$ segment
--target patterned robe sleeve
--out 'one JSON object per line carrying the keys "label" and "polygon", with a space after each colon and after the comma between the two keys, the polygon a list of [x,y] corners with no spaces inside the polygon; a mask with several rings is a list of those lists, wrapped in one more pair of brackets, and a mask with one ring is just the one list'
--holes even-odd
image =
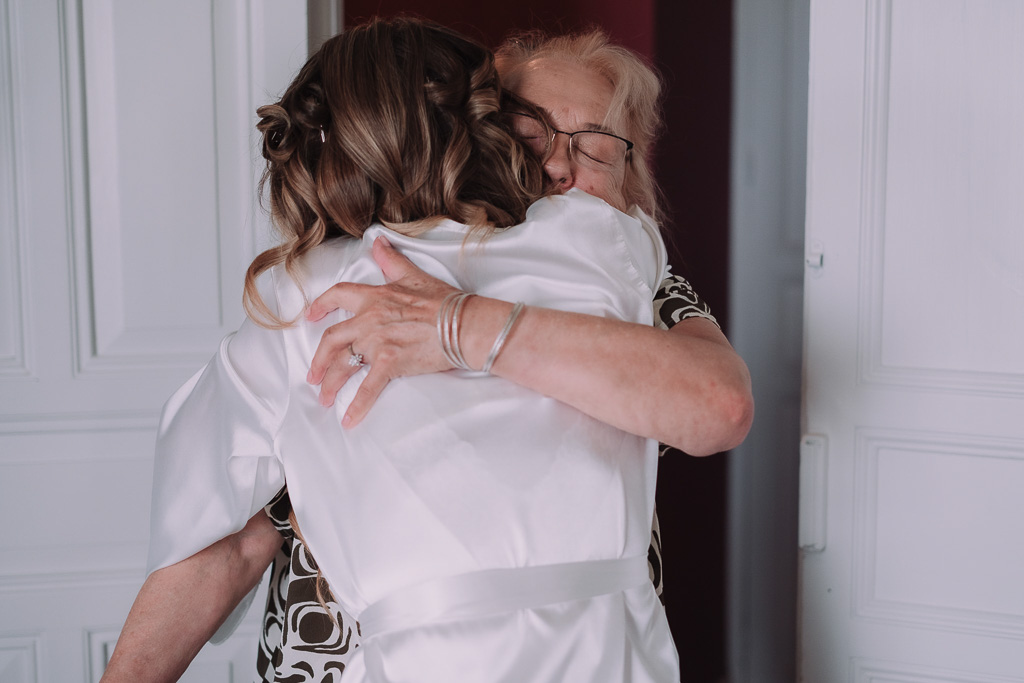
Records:
{"label": "patterned robe sleeve", "polygon": [[663,280],[654,298],[655,325],[666,331],[682,320],[697,317],[706,319],[718,325],[716,318],[711,314],[710,307],[694,290],[690,283],[682,276],[671,274]]}
{"label": "patterned robe sleeve", "polygon": [[273,563],[257,658],[257,680],[263,683],[274,683],[278,681],[320,683],[335,683],[339,681],[352,652],[358,644],[358,624],[331,599],[329,590],[323,596],[326,608],[320,602],[317,593],[318,567],[307,547],[295,533],[289,518],[291,506],[286,487],[264,509],[285,540]]}

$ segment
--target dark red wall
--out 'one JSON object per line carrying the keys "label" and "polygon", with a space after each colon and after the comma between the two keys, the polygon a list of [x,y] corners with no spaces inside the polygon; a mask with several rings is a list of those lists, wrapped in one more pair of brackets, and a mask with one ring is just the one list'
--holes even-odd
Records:
{"label": "dark red wall", "polygon": [[652,28],[654,0],[635,0],[627,4],[617,0],[554,0],[550,2],[540,2],[536,0],[519,0],[511,2],[485,2],[481,0],[344,0],[345,25],[352,25],[373,16],[407,13],[430,19],[459,30],[491,46],[497,46],[510,31],[540,28],[554,32],[576,30],[591,25],[599,25],[611,34],[615,40],[647,56],[651,55],[654,43]]}
{"label": "dark red wall", "polygon": [[[728,218],[732,3],[689,0],[556,0],[485,3],[480,0],[344,0],[345,25],[352,25],[375,15],[414,14],[455,28],[493,47],[512,31],[539,28],[558,33],[597,24],[616,40],[650,58],[664,75],[667,88],[665,106],[666,130],[658,146],[656,160],[658,180],[666,195],[671,220],[667,221],[673,270],[688,277],[722,323],[727,320],[728,285]],[[666,610],[680,654],[684,682],[715,683],[725,677],[725,591],[726,457],[696,458],[671,453],[660,464],[657,503],[663,538]]]}
{"label": "dark red wall", "polygon": [[[728,218],[731,102],[732,3],[728,1],[663,0],[655,6],[655,60],[666,82],[665,116],[666,132],[656,152],[657,177],[670,205],[674,268],[689,278],[698,292],[707,299],[723,328],[728,318]],[[657,501],[662,528],[666,569],[666,608],[681,660],[684,682],[709,683],[725,680],[726,535],[727,455],[706,458],[664,457],[659,468]]]}

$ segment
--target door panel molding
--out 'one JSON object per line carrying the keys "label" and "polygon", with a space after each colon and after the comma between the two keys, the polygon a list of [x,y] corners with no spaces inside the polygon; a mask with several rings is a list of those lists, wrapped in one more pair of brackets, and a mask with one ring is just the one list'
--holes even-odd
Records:
{"label": "door panel molding", "polygon": [[853,672],[852,680],[856,683],[1019,683],[1020,679],[986,675],[941,668],[919,666],[859,658],[853,660],[852,666]]}
{"label": "door panel molding", "polygon": [[0,53],[0,122],[0,279],[0,379],[33,378],[31,352],[33,346],[30,334],[29,313],[31,309],[27,276],[30,271],[27,256],[27,232],[24,219],[24,205],[20,183],[25,174],[21,161],[22,155],[20,128],[20,112],[16,103],[23,101],[18,63],[18,37],[16,27],[15,7],[7,0],[1,0],[0,5],[0,34],[3,38]]}
{"label": "door panel molding", "polygon": [[[1017,245],[997,246],[1004,237],[985,239],[987,224],[1009,219],[986,208],[996,202],[1002,178],[993,177],[983,161],[973,161],[968,147],[981,147],[984,155],[1003,145],[1024,151],[1024,136],[1018,123],[1000,110],[1000,90],[1011,90],[1024,99],[1024,88],[1013,81],[1014,66],[1024,59],[1017,35],[994,35],[983,56],[971,50],[981,39],[970,28],[971,11],[988,10],[999,3],[931,2],[928,13],[911,15],[914,0],[868,0],[866,21],[864,91],[858,382],[982,396],[1020,395],[1024,390],[1024,360],[1015,341],[1024,331],[1024,325],[1014,322],[1015,312],[1024,312],[1024,236]],[[975,303],[982,296],[1000,296],[1008,320],[995,323],[1001,334],[972,334],[983,314]],[[998,165],[1010,186],[1024,184],[1024,162],[1011,159]],[[959,263],[965,258],[995,263],[972,280],[963,281]],[[939,106],[962,92],[960,110]],[[931,16],[926,32],[912,17]],[[931,295],[922,301],[919,292],[925,284]],[[1024,215],[1024,200],[1016,200],[1018,214]],[[975,71],[989,74],[983,79],[968,78]],[[914,278],[905,276],[912,261]],[[969,63],[970,68],[956,69],[959,62]]]}
{"label": "door panel molding", "polygon": [[[991,438],[983,435],[947,434],[861,428],[856,431],[853,599],[856,616],[891,623],[1024,640],[1024,598],[1018,590],[1021,555],[1019,539],[1024,537],[1024,520],[1011,513],[1024,483],[1024,440]],[[887,568],[893,595],[899,590],[902,600],[888,599],[884,594]],[[944,604],[956,592],[961,604]],[[988,492],[984,499],[977,499],[979,489]],[[910,507],[906,502],[911,494],[916,502]],[[992,536],[1003,540],[1000,544],[990,543]],[[971,600],[977,601],[976,608],[968,607]]]}
{"label": "door panel molding", "polygon": [[39,661],[41,650],[41,639],[38,635],[27,633],[23,635],[11,635],[0,637],[0,680],[12,683],[34,683],[38,682]]}
{"label": "door panel molding", "polygon": [[[66,136],[70,169],[70,230],[75,376],[193,367],[202,363],[218,340],[237,325],[242,276],[256,239],[255,200],[252,156],[254,80],[249,61],[256,29],[247,3],[206,1],[169,5],[162,15],[150,7],[77,0],[67,3],[62,39],[65,56]],[[147,65],[145,36],[154,34],[138,22],[162,23],[174,16],[178,21],[164,30],[182,42],[181,63],[162,61],[156,52]],[[153,155],[175,160],[167,164],[153,164]],[[165,95],[165,106],[153,107]]]}

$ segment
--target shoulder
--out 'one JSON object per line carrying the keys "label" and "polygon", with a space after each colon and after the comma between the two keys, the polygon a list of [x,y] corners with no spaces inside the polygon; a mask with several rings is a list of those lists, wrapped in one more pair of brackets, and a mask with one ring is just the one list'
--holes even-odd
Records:
{"label": "shoulder", "polygon": [[564,194],[548,196],[537,201],[530,207],[523,227],[538,233],[532,238],[540,240],[584,242],[606,247],[610,242],[645,243],[650,241],[649,234],[638,218],[622,212],[600,199],[577,189],[572,189]]}
{"label": "shoulder", "polygon": [[628,269],[632,278],[642,282],[651,295],[666,273],[665,250],[656,225],[646,225],[640,216],[623,213],[603,200],[573,188],[564,194],[547,197],[535,203],[527,214],[526,228],[537,242],[549,242],[562,248],[571,244],[573,249],[565,250],[578,257],[613,267],[617,264]]}
{"label": "shoulder", "polygon": [[659,273],[658,280],[662,281],[670,275],[669,271],[667,253],[660,226],[635,204],[630,210],[629,214],[637,220],[649,241],[650,251],[648,255],[655,263]]}
{"label": "shoulder", "polygon": [[287,268],[284,263],[277,264],[261,275],[257,282],[260,293],[269,305],[276,301],[279,317],[287,320],[295,317],[301,313],[310,300],[337,282],[348,266],[364,250],[363,241],[352,237],[339,237],[326,240],[296,259],[291,268]]}
{"label": "shoulder", "polygon": [[578,189],[573,188],[563,194],[551,195],[536,201],[528,210],[527,221],[546,221],[562,219],[566,217],[585,217],[598,220],[602,224],[610,226],[637,226],[639,220],[616,209],[603,200]]}

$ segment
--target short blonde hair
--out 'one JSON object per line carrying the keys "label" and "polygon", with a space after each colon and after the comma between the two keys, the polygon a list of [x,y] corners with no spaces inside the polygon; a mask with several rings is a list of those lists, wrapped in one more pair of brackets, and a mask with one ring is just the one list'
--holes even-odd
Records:
{"label": "short blonde hair", "polygon": [[624,121],[624,135],[635,144],[627,160],[622,190],[627,206],[636,205],[657,221],[661,218],[660,195],[651,167],[651,150],[662,127],[661,106],[662,82],[655,69],[636,53],[624,47],[611,43],[606,33],[597,28],[586,32],[553,36],[538,31],[511,36],[496,52],[496,63],[504,86],[514,92],[518,90],[520,77],[524,66],[538,58],[560,59],[590,69],[607,78],[613,85],[614,93],[607,118]]}

